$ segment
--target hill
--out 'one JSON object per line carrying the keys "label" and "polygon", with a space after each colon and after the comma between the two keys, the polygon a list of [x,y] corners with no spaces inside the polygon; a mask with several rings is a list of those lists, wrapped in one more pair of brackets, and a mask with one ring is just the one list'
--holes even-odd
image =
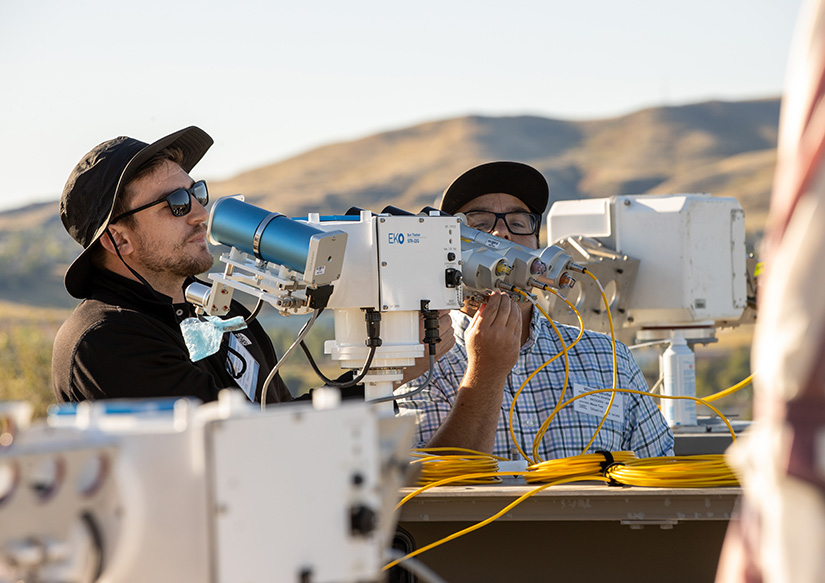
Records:
{"label": "hill", "polygon": [[[292,216],[314,212],[338,214],[355,205],[378,212],[388,203],[413,211],[433,203],[447,185],[464,170],[484,161],[503,159],[526,161],[541,170],[550,184],[551,200],[649,193],[705,192],[738,198],[745,210],[750,243],[760,237],[767,211],[773,173],[779,113],[779,98],[738,102],[715,101],[675,107],[651,108],[608,120],[570,121],[533,116],[494,117],[470,116],[430,122],[322,147],[243,173],[224,181],[210,181],[211,198],[243,192],[248,202]],[[62,274],[67,264],[79,253],[80,247],[69,238],[58,220],[56,202],[0,212],[0,300],[46,307],[70,307],[74,302],[62,288]]]}
{"label": "hill", "polygon": [[678,107],[652,108],[614,119],[576,122],[530,116],[502,117],[469,116],[433,122],[322,147],[284,161],[249,171],[223,182],[210,182],[210,188],[218,195],[244,193],[248,202],[294,216],[313,211],[329,214],[341,213],[354,204],[375,211],[390,203],[414,211],[433,203],[446,186],[463,171],[481,162],[500,159],[525,161],[540,169],[550,182],[551,204],[555,200],[628,194],[683,192],[705,192],[738,198],[745,208],[746,216],[760,219],[749,223],[749,233],[760,233],[772,183],[779,111],[779,99],[741,102],[710,102]]}

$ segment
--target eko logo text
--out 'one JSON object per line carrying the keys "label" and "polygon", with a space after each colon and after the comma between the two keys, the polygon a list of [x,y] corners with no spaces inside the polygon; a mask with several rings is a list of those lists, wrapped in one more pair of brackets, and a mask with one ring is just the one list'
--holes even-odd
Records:
{"label": "eko logo text", "polygon": [[406,235],[403,233],[397,233],[390,232],[388,235],[388,242],[391,244],[397,244],[401,245],[405,243],[405,242],[409,244],[420,243],[420,239],[421,237],[420,233],[407,233]]}

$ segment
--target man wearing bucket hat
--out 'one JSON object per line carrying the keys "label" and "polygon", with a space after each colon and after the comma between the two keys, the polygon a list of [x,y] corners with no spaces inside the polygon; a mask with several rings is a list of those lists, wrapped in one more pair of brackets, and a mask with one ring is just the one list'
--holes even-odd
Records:
{"label": "man wearing bucket hat", "polygon": [[[419,447],[462,447],[520,460],[519,447],[532,458],[532,445],[541,427],[560,401],[565,383],[565,360],[559,357],[544,367],[546,362],[573,344],[580,330],[556,323],[559,335],[530,302],[516,302],[503,292],[494,292],[477,310],[469,305],[451,312],[456,343],[437,363],[431,383],[415,397],[398,400],[399,413],[417,416]],[[536,451],[542,460],[566,457],[599,450],[612,451],[633,450],[640,458],[672,454],[673,435],[651,397],[617,392],[609,415],[599,430],[609,393],[581,398],[557,412]],[[451,214],[462,213],[471,227],[534,249],[538,248],[540,223],[550,197],[547,182],[539,170],[518,162],[498,161],[474,167],[457,178],[442,194],[440,209]],[[613,387],[612,342],[607,335],[585,330],[581,339],[568,351],[569,377],[563,401],[588,390]],[[641,371],[625,345],[616,342],[619,388],[648,389]],[[523,384],[511,422],[509,418],[512,402]],[[395,392],[399,396],[408,390],[404,385]],[[509,431],[511,427],[518,443],[514,443]]]}
{"label": "man wearing bucket hat", "polygon": [[[260,401],[264,382],[277,360],[268,336],[254,319],[245,329],[225,334],[217,352],[193,363],[179,324],[194,315],[193,308],[184,298],[184,289],[192,277],[209,269],[213,261],[205,239],[208,193],[205,181],[195,182],[188,174],[214,142],[202,129],[191,126],[149,144],[123,136],[101,143],[84,156],[71,173],[60,200],[60,216],[66,230],[85,249],[66,271],[64,282],[69,294],[83,300],[57,333],[51,365],[55,394],[59,402],[93,399],[191,396],[206,401],[215,400],[221,388],[241,388],[250,399]],[[291,400],[290,392],[277,375],[267,391],[267,403]],[[228,316],[249,316],[248,310],[234,301]]]}

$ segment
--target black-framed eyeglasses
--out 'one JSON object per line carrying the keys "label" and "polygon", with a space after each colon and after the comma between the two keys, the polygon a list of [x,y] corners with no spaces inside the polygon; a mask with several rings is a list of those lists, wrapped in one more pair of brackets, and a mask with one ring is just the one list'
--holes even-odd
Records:
{"label": "black-framed eyeglasses", "polygon": [[472,228],[488,233],[493,231],[499,219],[503,220],[509,232],[515,235],[530,235],[535,234],[540,220],[540,215],[534,213],[522,211],[501,213],[489,211],[471,211],[464,213],[467,219],[467,225]]}
{"label": "black-framed eyeglasses", "polygon": [[194,197],[201,205],[206,206],[208,202],[208,189],[205,181],[201,180],[196,182],[189,188],[181,188],[174,191],[160,199],[125,212],[113,218],[109,224],[113,224],[125,217],[136,213],[156,205],[166,202],[169,206],[170,210],[174,216],[179,217],[187,215],[191,209],[191,199]]}

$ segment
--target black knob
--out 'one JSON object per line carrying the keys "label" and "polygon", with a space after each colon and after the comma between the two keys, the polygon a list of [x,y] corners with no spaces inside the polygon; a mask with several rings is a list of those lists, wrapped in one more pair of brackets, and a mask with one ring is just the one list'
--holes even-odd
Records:
{"label": "black knob", "polygon": [[454,268],[450,268],[445,271],[445,282],[446,286],[452,288],[457,287],[461,284],[462,280],[462,272]]}
{"label": "black knob", "polygon": [[362,505],[353,507],[350,509],[351,527],[351,531],[353,535],[367,535],[376,529],[377,525],[377,516],[374,510]]}

